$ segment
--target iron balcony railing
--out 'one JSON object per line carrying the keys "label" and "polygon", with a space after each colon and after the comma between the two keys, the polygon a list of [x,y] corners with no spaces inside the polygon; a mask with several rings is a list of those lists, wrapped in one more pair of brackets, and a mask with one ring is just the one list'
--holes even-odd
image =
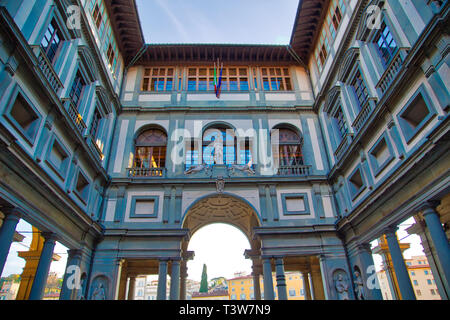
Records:
{"label": "iron balcony railing", "polygon": [[72,100],[68,98],[63,98],[62,101],[64,105],[64,106],[73,122],[76,127],[82,136],[86,128],[86,125],[78,111]]}
{"label": "iron balcony railing", "polygon": [[337,160],[340,160],[344,154],[348,147],[351,143],[353,138],[353,134],[351,133],[346,133],[340,144],[336,150],[335,153]]}
{"label": "iron balcony railing", "polygon": [[352,125],[352,126],[355,130],[355,132],[359,132],[359,131],[371,114],[372,112],[375,108],[377,100],[376,98],[369,98],[365,103],[362,108],[358,115],[355,119]]}
{"label": "iron balcony railing", "polygon": [[278,168],[278,170],[277,175],[282,176],[305,176],[310,175],[311,167],[310,165],[283,165]]}
{"label": "iron balcony railing", "polygon": [[95,141],[91,134],[90,134],[85,137],[86,139],[87,144],[90,149],[99,159],[99,160],[103,160],[104,156],[101,149],[99,147]]}
{"label": "iron balcony railing", "polygon": [[51,87],[57,95],[59,91],[64,86],[60,80],[47,56],[40,45],[32,45],[31,47],[36,56],[38,60],[39,66],[44,75],[48,81]]}
{"label": "iron balcony railing", "polygon": [[381,92],[382,96],[387,90],[398,73],[402,66],[405,59],[409,52],[409,49],[403,47],[399,48],[388,66],[375,87]]}
{"label": "iron balcony railing", "polygon": [[127,168],[128,176],[129,177],[163,177],[165,176],[166,168],[149,168],[134,167],[130,168]]}

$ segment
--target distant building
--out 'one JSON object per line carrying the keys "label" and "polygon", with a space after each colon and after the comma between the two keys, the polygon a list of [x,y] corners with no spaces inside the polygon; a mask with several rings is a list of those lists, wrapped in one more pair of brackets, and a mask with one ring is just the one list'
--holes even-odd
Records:
{"label": "distant building", "polygon": [[[427,259],[423,254],[422,256],[412,256],[411,259],[405,259],[405,261],[408,271],[414,290],[415,295],[417,300],[441,300],[441,298],[434,278],[433,277],[432,271]],[[382,292],[383,299],[388,300],[392,300],[393,298],[386,275],[386,271],[383,269],[377,273],[380,284],[380,288]]]}
{"label": "distant building", "polygon": [[59,277],[57,273],[53,272],[50,272],[47,279],[47,284],[45,288],[43,299],[44,300],[59,300],[59,298],[61,290],[62,282],[62,278]]}
{"label": "distant building", "polygon": [[0,279],[0,300],[15,300],[20,284],[20,276],[15,274],[14,274],[7,277],[3,278]]}
{"label": "distant building", "polygon": [[[244,276],[239,276],[228,280],[228,289],[230,300],[255,300],[254,286],[253,277],[252,275],[246,275]],[[305,300],[305,292],[303,284],[303,279],[301,274],[297,272],[285,272],[286,282],[286,287],[288,296],[288,300]],[[275,295],[275,299],[278,299],[277,295],[276,284],[276,277],[274,273],[272,277],[273,279],[274,289]],[[261,295],[264,296],[264,289],[263,280],[264,279],[260,278]]]}
{"label": "distant building", "polygon": [[213,290],[209,292],[202,293],[198,292],[194,292],[193,291],[191,300],[229,300],[229,295],[227,290],[221,289],[216,289],[218,290]]}

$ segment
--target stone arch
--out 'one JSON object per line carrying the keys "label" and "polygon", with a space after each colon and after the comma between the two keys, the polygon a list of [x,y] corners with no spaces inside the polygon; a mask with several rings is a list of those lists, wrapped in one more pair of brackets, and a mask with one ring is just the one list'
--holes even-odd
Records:
{"label": "stone arch", "polygon": [[[188,229],[191,236],[198,230],[203,227],[212,223],[226,223],[236,227],[244,233],[247,237],[253,250],[259,250],[260,246],[259,241],[253,240],[253,228],[261,226],[260,217],[253,205],[246,200],[236,195],[227,193],[215,193],[204,196],[198,199],[187,208],[182,219],[182,227]],[[188,241],[184,242],[184,249],[187,250]]]}

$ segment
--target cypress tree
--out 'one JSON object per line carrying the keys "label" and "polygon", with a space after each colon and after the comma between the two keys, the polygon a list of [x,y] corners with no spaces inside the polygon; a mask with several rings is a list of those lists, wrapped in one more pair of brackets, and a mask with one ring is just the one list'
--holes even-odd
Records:
{"label": "cypress tree", "polygon": [[202,272],[201,281],[199,292],[204,292],[204,293],[208,292],[208,286],[207,273],[207,269],[206,264],[203,264],[203,268]]}

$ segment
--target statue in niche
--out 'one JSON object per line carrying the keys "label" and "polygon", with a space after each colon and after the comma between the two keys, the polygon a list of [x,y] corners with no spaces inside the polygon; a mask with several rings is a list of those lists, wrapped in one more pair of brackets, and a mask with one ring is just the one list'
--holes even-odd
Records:
{"label": "statue in niche", "polygon": [[87,275],[83,274],[80,280],[80,287],[77,291],[77,295],[76,299],[79,300],[85,300],[84,293],[83,295],[85,288],[86,276]]}
{"label": "statue in niche", "polygon": [[97,285],[97,286],[92,295],[92,300],[106,300],[106,298],[104,286],[100,281]]}
{"label": "statue in niche", "polygon": [[348,289],[349,291],[349,286],[348,282],[344,277],[342,273],[340,273],[337,275],[337,279],[335,281],[335,288],[337,292],[338,298],[340,300],[349,300]]}
{"label": "statue in niche", "polygon": [[364,297],[364,293],[363,291],[364,285],[360,272],[357,270],[355,270],[354,273],[355,278],[354,282],[355,288],[356,298],[359,300],[365,300]]}

